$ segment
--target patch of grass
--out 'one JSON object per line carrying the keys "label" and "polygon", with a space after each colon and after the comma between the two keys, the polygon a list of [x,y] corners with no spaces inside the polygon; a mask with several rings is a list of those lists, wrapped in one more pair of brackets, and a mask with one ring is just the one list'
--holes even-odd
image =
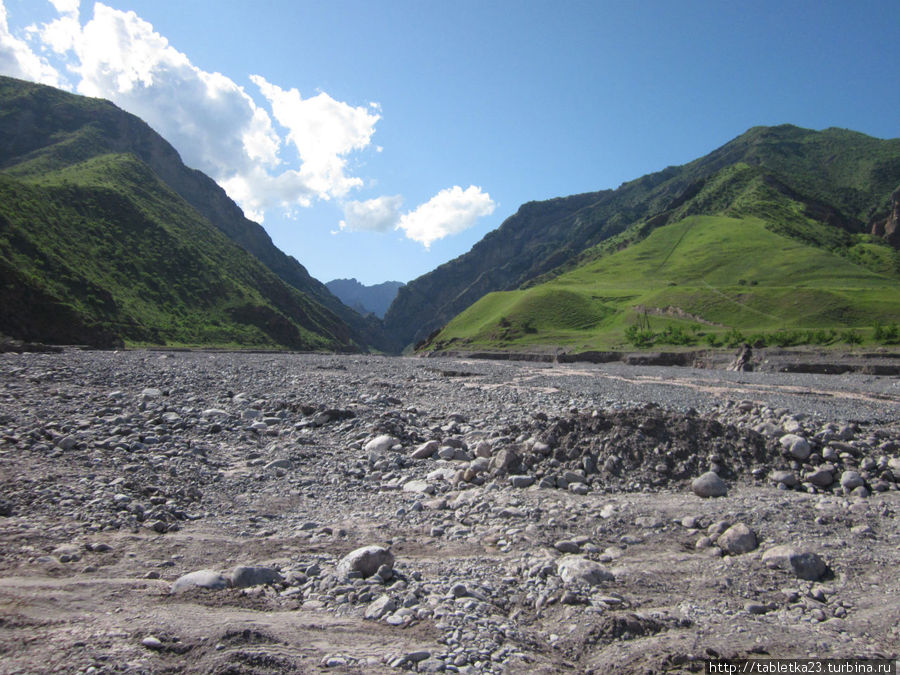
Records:
{"label": "patch of grass", "polygon": [[859,330],[878,321],[887,326],[900,312],[900,279],[887,268],[882,274],[856,264],[846,257],[774,232],[760,219],[717,216],[693,216],[655,230],[642,241],[588,263],[543,284],[526,289],[489,294],[452,320],[432,344],[454,340],[456,344],[507,349],[526,348],[536,345],[604,349],[626,346],[645,348],[653,345],[737,347],[746,340],[784,346],[806,344],[831,345],[839,338],[843,343],[863,338]]}

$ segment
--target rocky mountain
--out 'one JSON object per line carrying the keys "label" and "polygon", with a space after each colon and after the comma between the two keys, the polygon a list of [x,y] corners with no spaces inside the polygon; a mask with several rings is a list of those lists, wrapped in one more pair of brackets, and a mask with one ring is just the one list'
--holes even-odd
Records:
{"label": "rocky mountain", "polygon": [[346,305],[353,308],[361,314],[374,314],[379,318],[383,318],[387,310],[395,298],[399,289],[406,284],[398,281],[390,281],[368,286],[362,284],[354,278],[349,279],[336,279],[326,283],[326,287]]}
{"label": "rocky mountain", "polygon": [[43,85],[2,77],[0,83],[0,274],[4,311],[0,329],[17,337],[63,342],[114,343],[119,340],[272,344],[300,348],[360,349],[380,342],[380,327],[345,306],[295,260],[277,249],[261,226],[245,218],[239,208],[211,178],[184,165],[174,148],[138,118],[106,101],[77,96]]}
{"label": "rocky mountain", "polygon": [[[618,236],[615,246],[624,247],[677,218],[695,215],[717,215],[730,206],[738,206],[742,214],[765,218],[784,235],[807,240],[815,246],[849,248],[848,236],[868,232],[880,222],[889,222],[890,196],[900,183],[900,139],[881,140],[843,129],[816,131],[786,125],[774,127],[756,127],[702,158],[681,166],[670,167],[609,190],[526,204],[466,253],[403,287],[385,317],[385,326],[398,348],[420,341],[490,291],[514,290],[525,284],[548,279],[573,268],[599,254],[595,247]],[[782,196],[800,211],[801,219],[784,212],[767,214],[772,194]],[[740,201],[749,180],[755,188]],[[730,174],[726,169],[747,168]],[[810,228],[809,223],[821,224],[822,228]]]}

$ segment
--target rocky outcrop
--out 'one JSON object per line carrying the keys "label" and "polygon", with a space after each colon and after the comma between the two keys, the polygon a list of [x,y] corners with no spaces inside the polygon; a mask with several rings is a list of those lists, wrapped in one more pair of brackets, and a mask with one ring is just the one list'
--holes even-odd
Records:
{"label": "rocky outcrop", "polygon": [[880,219],[875,222],[872,227],[872,234],[882,237],[895,248],[900,248],[900,187],[891,196],[891,207],[890,214],[884,219]]}

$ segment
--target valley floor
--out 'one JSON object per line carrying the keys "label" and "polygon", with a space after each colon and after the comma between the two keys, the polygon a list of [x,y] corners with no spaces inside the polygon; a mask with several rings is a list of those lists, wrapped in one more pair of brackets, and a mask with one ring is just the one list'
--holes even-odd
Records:
{"label": "valley floor", "polygon": [[[900,383],[897,378],[863,374],[819,375],[600,364],[560,364],[360,356],[68,350],[58,354],[0,354],[0,673],[111,673],[456,672],[703,672],[709,658],[852,657],[897,659],[900,640],[900,520]],[[202,569],[226,573],[241,565],[261,566],[280,579],[267,585],[171,593],[173,581]],[[336,565],[350,551],[369,544],[389,548],[396,560],[383,576],[338,577]],[[813,581],[763,559],[779,544],[817,553],[828,568]],[[702,499],[691,491],[691,480],[712,467],[729,485],[726,496]],[[733,547],[725,529],[743,522],[757,544],[744,553]],[[594,571],[573,579],[569,563]],[[804,455],[789,435],[808,441]]]}

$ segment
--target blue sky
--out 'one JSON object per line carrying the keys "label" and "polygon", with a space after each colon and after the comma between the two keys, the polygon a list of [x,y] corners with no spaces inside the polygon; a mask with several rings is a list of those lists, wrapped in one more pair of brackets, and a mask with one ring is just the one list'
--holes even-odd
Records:
{"label": "blue sky", "polygon": [[883,138],[900,137],[900,62],[893,42],[900,11],[897,1],[611,1],[607,2],[455,1],[139,0],[0,0],[0,72],[110,99],[146,120],[178,149],[186,163],[212,176],[269,232],[276,244],[323,281],[350,276],[369,284],[390,280],[408,281],[467,251],[525,202],[602,189],[705,154],[755,125],[791,123],[810,128],[845,127]]}

